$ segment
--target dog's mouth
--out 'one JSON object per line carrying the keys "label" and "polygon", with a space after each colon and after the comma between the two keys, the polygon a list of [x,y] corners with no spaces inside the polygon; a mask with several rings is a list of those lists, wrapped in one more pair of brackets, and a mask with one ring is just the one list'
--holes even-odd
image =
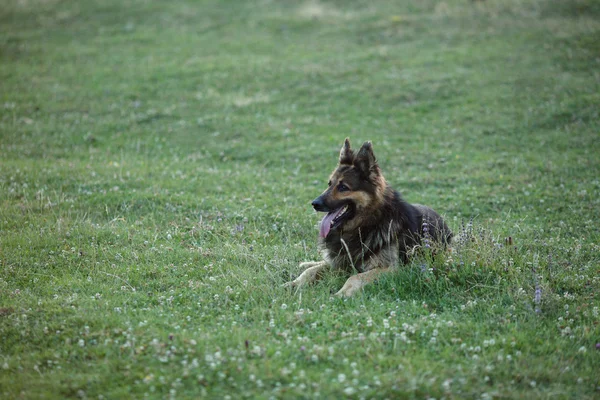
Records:
{"label": "dog's mouth", "polygon": [[340,227],[343,223],[343,222],[351,217],[353,212],[353,209],[350,204],[346,204],[330,212],[324,216],[321,222],[320,227],[320,236],[323,238],[327,237],[331,229],[335,229]]}

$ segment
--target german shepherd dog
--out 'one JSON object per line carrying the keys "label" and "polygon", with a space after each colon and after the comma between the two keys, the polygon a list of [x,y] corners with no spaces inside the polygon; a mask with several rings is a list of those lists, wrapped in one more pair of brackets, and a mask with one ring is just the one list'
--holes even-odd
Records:
{"label": "german shepherd dog", "polygon": [[394,270],[400,262],[407,263],[409,257],[419,246],[430,246],[443,247],[450,243],[452,234],[441,216],[432,209],[422,205],[408,203],[385,181],[374,155],[371,142],[365,142],[356,154],[351,148],[350,142],[347,137],[340,153],[339,164],[330,177],[327,189],[311,203],[316,211],[327,213],[321,221],[318,245],[323,261],[300,263],[305,270],[299,277],[284,286],[298,288],[303,285],[318,280],[327,268],[359,273],[350,277],[336,295],[350,297],[385,273]]}

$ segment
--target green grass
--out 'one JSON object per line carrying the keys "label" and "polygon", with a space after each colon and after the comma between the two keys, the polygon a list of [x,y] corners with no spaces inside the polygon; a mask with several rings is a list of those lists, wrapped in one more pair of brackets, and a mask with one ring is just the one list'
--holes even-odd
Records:
{"label": "green grass", "polygon": [[[0,8],[0,395],[5,398],[330,398],[516,398],[591,399],[599,396],[600,288],[600,8],[594,0],[383,1],[198,1],[194,2],[6,0]],[[346,278],[335,274],[295,294],[280,285],[299,274],[298,262],[316,259],[317,216],[309,202],[323,190],[346,135],[357,145],[371,139],[385,176],[410,201],[430,205],[445,216],[458,238],[452,251],[433,259],[425,254],[349,301],[330,297]]]}

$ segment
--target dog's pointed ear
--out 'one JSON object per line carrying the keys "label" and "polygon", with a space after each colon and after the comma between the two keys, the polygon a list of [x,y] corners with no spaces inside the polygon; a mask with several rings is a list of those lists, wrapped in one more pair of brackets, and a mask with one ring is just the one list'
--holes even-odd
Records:
{"label": "dog's pointed ear", "polygon": [[354,158],[354,153],[351,149],[349,138],[346,138],[340,152],[339,164],[341,165],[343,164],[352,165]]}
{"label": "dog's pointed ear", "polygon": [[375,158],[372,145],[370,141],[366,141],[362,146],[356,156],[354,160],[354,166],[360,170],[366,177],[372,178],[378,176],[380,173],[376,158]]}

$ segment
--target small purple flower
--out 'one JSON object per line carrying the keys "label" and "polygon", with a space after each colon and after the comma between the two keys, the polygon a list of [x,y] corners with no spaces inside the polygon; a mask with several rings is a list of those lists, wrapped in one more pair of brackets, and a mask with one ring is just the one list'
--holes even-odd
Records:
{"label": "small purple flower", "polygon": [[429,248],[431,247],[430,242],[430,237],[428,224],[425,220],[422,224],[423,240],[425,248]]}
{"label": "small purple flower", "polygon": [[536,285],[535,293],[534,296],[535,312],[539,314],[541,311],[540,307],[542,291],[540,286],[538,285]]}
{"label": "small purple flower", "polygon": [[537,287],[535,291],[535,295],[534,300],[535,304],[539,304],[541,301],[541,288],[539,287]]}

